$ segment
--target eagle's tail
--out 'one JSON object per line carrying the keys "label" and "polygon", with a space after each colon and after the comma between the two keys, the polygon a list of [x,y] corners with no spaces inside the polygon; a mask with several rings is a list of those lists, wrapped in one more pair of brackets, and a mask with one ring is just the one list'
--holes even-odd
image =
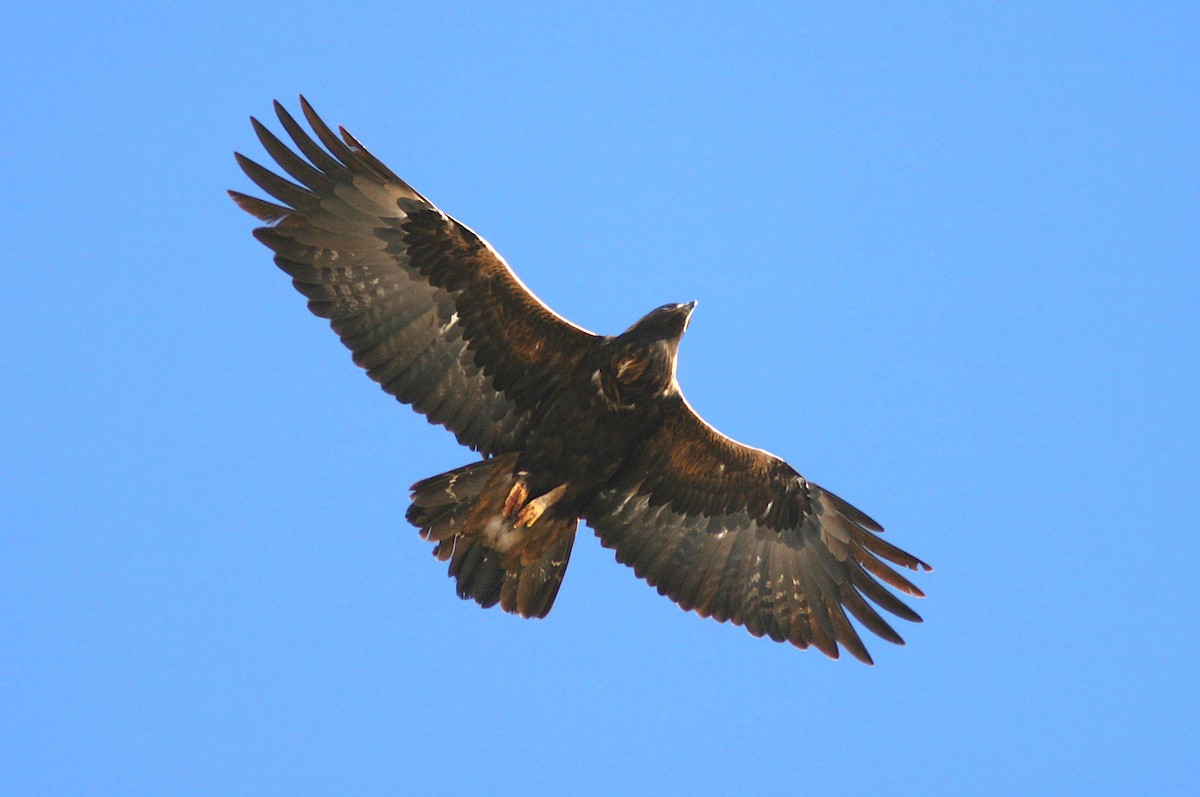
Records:
{"label": "eagle's tail", "polygon": [[473,599],[486,609],[499,603],[505,611],[527,617],[543,617],[551,610],[568,563],[578,522],[577,518],[559,518],[550,513],[543,514],[530,528],[518,529],[504,507],[519,478],[514,471],[518,454],[514,453],[478,462],[415,483],[406,519],[420,529],[423,538],[436,543],[434,554],[441,561],[449,560],[449,574],[456,579],[458,596]]}

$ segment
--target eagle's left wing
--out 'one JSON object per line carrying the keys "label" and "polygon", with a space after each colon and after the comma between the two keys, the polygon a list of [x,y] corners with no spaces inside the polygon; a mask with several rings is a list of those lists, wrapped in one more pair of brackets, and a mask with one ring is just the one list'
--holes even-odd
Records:
{"label": "eagle's left wing", "polygon": [[873,662],[845,611],[879,636],[898,645],[904,642],[870,603],[904,619],[920,623],[921,617],[879,583],[883,582],[907,594],[923,598],[922,592],[882,560],[913,569],[931,569],[927,564],[878,537],[883,528],[865,514],[802,477],[785,462],[764,451],[739,444],[708,426],[680,396],[669,400],[666,419],[659,433],[642,444],[626,481],[604,489],[588,507],[586,517],[605,547],[614,548],[618,560],[633,567],[637,575],[684,608],[704,616],[745,626],[750,633],[806,648],[811,644],[836,659],[841,644],[860,661]]}
{"label": "eagle's left wing", "polygon": [[296,149],[288,146],[256,120],[252,120],[258,139],[288,179],[239,154],[237,158],[244,171],[274,202],[230,191],[238,206],[268,224],[253,231],[257,238],[275,252],[275,263],[292,278],[314,314],[328,319],[357,364],[388,393],[453,432],[461,443],[489,456],[521,449],[532,417],[542,401],[566,381],[598,338],[557,315],[526,288],[505,261],[479,236],[429,202],[342,129],[336,135],[301,97],[301,106],[315,139],[277,102],[275,111]]}

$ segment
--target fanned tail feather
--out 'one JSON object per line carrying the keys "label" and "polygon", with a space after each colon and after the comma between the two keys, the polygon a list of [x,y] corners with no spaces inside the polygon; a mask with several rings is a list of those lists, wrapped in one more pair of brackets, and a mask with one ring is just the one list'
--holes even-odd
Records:
{"label": "fanned tail feather", "polygon": [[456,591],[460,598],[474,600],[484,608],[500,605],[504,611],[526,617],[544,618],[552,607],[569,561],[578,519],[543,516],[538,522],[537,535],[528,535],[535,540],[546,540],[545,548],[530,556],[525,548],[503,552],[489,545],[486,532],[499,524],[512,526],[512,520],[502,515],[504,501],[516,478],[513,472],[518,454],[514,453],[475,463],[423,480],[412,486],[412,503],[407,512],[408,521],[418,527],[423,538],[435,543],[434,554],[439,561],[449,561],[449,573],[456,581]]}

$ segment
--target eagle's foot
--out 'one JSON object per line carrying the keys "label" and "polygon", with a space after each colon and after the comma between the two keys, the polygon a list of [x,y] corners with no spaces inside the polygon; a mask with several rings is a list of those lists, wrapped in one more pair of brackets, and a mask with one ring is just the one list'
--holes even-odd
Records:
{"label": "eagle's foot", "polygon": [[524,480],[518,479],[513,485],[504,501],[503,512],[504,517],[510,517],[525,503],[528,496],[528,488]]}
{"label": "eagle's foot", "polygon": [[523,525],[528,528],[533,526],[545,511],[559,501],[567,489],[568,484],[564,483],[541,496],[527,503],[521,510],[513,526],[519,528]]}

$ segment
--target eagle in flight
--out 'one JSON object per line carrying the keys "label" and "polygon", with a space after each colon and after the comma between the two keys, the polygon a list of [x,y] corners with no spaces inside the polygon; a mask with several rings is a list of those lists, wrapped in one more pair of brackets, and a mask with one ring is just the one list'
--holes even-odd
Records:
{"label": "eagle in flight", "polygon": [[407,518],[448,565],[460,597],[527,617],[545,617],[558,594],[581,518],[640,577],[686,610],[745,627],[751,634],[839,656],[839,644],[864,663],[872,661],[848,614],[876,635],[899,645],[904,641],[874,607],[915,623],[921,618],[882,584],[914,597],[924,593],[886,563],[929,571],[929,565],[880,538],[881,526],[855,507],[807,480],[780,458],[722,436],[691,409],[676,380],[677,351],[696,302],[659,306],[619,335],[596,335],[563,319],[531,293],[491,245],[415,191],[342,128],[336,136],[302,97],[301,107],[315,139],[276,101],[274,110],[294,149],[252,118],[259,141],[288,179],[237,153],[239,166],[274,202],[230,191],[237,205],[267,225],[253,230],[317,316],[326,317],[359,366],[388,393],[450,431],[483,459],[414,484]]}

